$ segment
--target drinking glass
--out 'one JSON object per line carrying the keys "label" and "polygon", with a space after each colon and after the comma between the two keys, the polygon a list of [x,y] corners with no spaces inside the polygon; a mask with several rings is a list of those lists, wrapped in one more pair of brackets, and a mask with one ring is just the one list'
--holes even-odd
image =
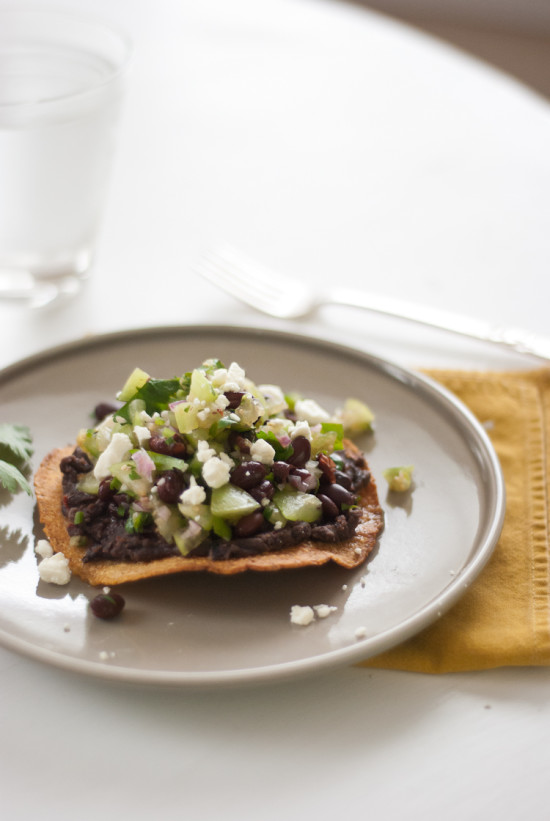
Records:
{"label": "drinking glass", "polygon": [[13,8],[0,10],[0,299],[23,300],[30,305],[44,305],[64,294],[77,293],[92,264],[109,182],[118,120],[127,77],[131,48],[127,36],[103,22],[70,13],[44,9]]}

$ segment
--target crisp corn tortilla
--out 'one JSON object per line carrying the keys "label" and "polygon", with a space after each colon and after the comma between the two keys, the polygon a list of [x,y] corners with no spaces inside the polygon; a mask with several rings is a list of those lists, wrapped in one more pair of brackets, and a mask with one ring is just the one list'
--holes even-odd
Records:
{"label": "crisp corn tortilla", "polygon": [[[295,546],[245,557],[215,561],[205,557],[191,557],[175,556],[144,562],[118,562],[107,560],[83,562],[86,548],[71,545],[67,527],[68,523],[62,513],[62,474],[60,468],[60,461],[74,451],[74,445],[63,449],[56,449],[46,456],[35,475],[35,489],[40,518],[46,536],[55,552],[61,552],[68,558],[71,571],[85,581],[93,585],[106,585],[111,586],[152,577],[190,571],[206,571],[222,575],[232,575],[249,570],[262,571],[273,571],[323,565],[331,561],[347,569],[352,569],[364,562],[376,545],[377,539],[383,528],[384,518],[378,499],[376,485],[373,477],[360,494],[361,518],[353,538],[339,542],[329,543],[307,541]],[[345,441],[347,453],[358,454],[358,450],[351,442]]]}

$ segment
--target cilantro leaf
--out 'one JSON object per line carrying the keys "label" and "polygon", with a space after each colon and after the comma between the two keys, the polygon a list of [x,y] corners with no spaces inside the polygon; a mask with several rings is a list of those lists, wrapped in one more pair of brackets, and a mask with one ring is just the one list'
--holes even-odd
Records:
{"label": "cilantro leaf", "polygon": [[24,490],[29,496],[33,494],[29,483],[20,469],[33,452],[31,432],[27,426],[4,423],[0,423],[0,482],[9,492],[14,493],[20,488]]}
{"label": "cilantro leaf", "polygon": [[147,382],[138,389],[130,401],[126,403],[123,407],[116,411],[115,416],[120,416],[129,422],[129,410],[130,402],[136,399],[140,399],[145,402],[147,413],[151,414],[157,411],[159,412],[168,408],[168,403],[175,398],[176,393],[181,389],[180,379],[171,379],[167,380],[150,378]]}
{"label": "cilantro leaf", "polygon": [[0,423],[0,458],[12,461],[16,460],[23,461],[29,458],[32,454],[32,438],[28,426]]}
{"label": "cilantro leaf", "polygon": [[13,465],[3,460],[0,460],[0,482],[9,492],[14,493],[20,488],[26,492],[30,496],[32,493],[30,485],[19,469]]}

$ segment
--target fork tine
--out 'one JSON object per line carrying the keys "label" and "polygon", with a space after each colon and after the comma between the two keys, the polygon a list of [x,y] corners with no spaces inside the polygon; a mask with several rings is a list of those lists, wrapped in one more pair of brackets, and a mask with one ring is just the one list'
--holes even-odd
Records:
{"label": "fork tine", "polygon": [[275,272],[248,258],[230,247],[226,246],[205,254],[194,267],[194,271],[232,296],[262,312],[280,318],[296,318],[307,314],[316,307],[307,290],[298,281]]}
{"label": "fork tine", "polygon": [[270,308],[279,293],[282,282],[282,275],[277,275],[277,288],[273,287],[274,274],[251,260],[247,259],[229,247],[225,247],[216,251],[212,251],[202,257],[198,265],[198,271],[216,285],[222,288],[231,294],[263,308]]}

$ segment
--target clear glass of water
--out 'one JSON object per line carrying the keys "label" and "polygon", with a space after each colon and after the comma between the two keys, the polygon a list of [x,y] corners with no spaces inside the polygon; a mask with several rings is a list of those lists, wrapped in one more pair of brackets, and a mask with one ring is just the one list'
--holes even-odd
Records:
{"label": "clear glass of water", "polygon": [[62,295],[77,293],[92,264],[109,182],[118,117],[125,87],[131,49],[127,36],[101,22],[65,12],[12,8],[0,10],[0,300],[21,300],[32,305],[45,305]]}

